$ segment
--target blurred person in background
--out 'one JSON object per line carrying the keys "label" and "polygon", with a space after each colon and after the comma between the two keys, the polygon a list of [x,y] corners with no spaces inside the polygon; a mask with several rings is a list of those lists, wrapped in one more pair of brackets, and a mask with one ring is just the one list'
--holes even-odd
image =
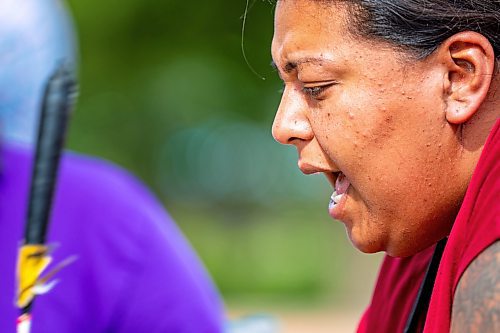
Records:
{"label": "blurred person in background", "polygon": [[281,143],[295,146],[299,154],[298,166],[305,174],[324,173],[333,187],[328,211],[334,219],[342,221],[354,246],[366,253],[385,251],[387,255],[381,269],[371,303],[359,326],[358,332],[500,332],[500,241],[500,107],[498,99],[500,43],[499,37],[500,2],[488,0],[458,1],[454,0],[406,1],[369,0],[347,1],[278,0],[276,9],[272,56],[285,87],[272,129],[274,138]]}
{"label": "blurred person in background", "polygon": [[[171,218],[159,202],[144,185],[124,170],[103,160],[66,152],[62,159],[47,242],[59,244],[53,254],[55,262],[75,254],[79,259],[58,273],[59,284],[47,294],[35,299],[33,311],[33,332],[172,332],[213,333],[222,331],[223,306],[215,287],[195,254]],[[14,332],[18,310],[14,305],[17,250],[23,237],[38,115],[45,83],[60,61],[76,63],[76,47],[72,24],[64,4],[57,0],[0,0],[0,135],[0,303],[0,332]]]}

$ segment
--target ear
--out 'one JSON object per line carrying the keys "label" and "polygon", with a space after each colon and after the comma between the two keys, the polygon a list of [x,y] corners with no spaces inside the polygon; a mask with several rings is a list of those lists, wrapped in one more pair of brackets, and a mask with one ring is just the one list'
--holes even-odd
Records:
{"label": "ear", "polygon": [[455,34],[442,43],[438,52],[438,56],[446,68],[446,74],[444,78],[444,97],[446,100],[446,108],[445,115],[448,122],[454,124],[461,124],[469,120],[477,111],[485,99],[489,90],[495,66],[495,58],[493,49],[489,40],[479,33],[467,31]]}

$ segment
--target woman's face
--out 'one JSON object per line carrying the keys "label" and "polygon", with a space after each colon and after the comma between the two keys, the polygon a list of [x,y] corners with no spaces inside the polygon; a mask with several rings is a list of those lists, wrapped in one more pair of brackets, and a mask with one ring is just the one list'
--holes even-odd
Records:
{"label": "woman's face", "polygon": [[277,3],[272,51],[273,60],[285,85],[282,99],[273,124],[273,135],[278,142],[295,145],[299,154],[298,166],[305,174],[323,172],[332,185],[332,198],[329,205],[329,212],[332,217],[343,222],[354,245],[364,252],[386,251],[394,256],[407,256],[427,247],[448,234],[465,191],[466,182],[456,181],[461,177],[453,162],[460,154],[454,129],[445,119],[443,93],[443,71],[430,57],[423,61],[405,60],[404,56],[381,42],[369,42],[361,38],[350,37],[344,26],[347,13],[342,6],[307,0],[282,0]]}

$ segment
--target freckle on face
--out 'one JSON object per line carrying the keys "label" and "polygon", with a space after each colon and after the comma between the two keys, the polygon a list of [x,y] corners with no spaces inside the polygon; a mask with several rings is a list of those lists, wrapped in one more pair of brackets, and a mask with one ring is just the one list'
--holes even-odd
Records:
{"label": "freckle on face", "polygon": [[[297,62],[303,56],[333,58],[336,66],[330,67],[327,62],[317,67],[300,66],[289,74],[282,73],[287,84],[294,87],[304,84],[298,77],[314,77],[316,81],[335,80],[339,83],[329,88],[320,102],[310,101],[299,89],[292,94],[283,95],[281,112],[296,117],[290,124],[307,121],[314,138],[300,141],[299,156],[314,165],[328,165],[344,174],[350,183],[342,219],[354,244],[363,251],[370,252],[385,250],[395,255],[405,255],[430,245],[449,230],[456,207],[450,208],[448,203],[458,198],[460,190],[447,186],[449,180],[438,170],[448,170],[454,143],[446,139],[450,133],[443,130],[443,124],[438,120],[442,110],[441,92],[433,74],[424,62],[403,63],[399,52],[386,47],[374,47],[373,42],[350,37],[343,24],[346,13],[341,6],[320,4],[310,0],[278,1],[275,22],[275,33],[272,46],[273,58],[279,68],[292,59]],[[429,142],[440,142],[443,146],[438,150],[438,145],[425,146]],[[317,153],[305,156],[305,153],[317,149]],[[423,197],[430,204],[422,207]],[[432,185],[433,191],[427,189]]]}

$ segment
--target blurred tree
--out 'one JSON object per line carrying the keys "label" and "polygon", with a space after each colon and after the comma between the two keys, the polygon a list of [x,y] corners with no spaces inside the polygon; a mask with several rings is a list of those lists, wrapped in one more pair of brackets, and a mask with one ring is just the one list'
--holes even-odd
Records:
{"label": "blurred tree", "polygon": [[273,142],[270,129],[275,110],[279,101],[281,84],[271,65],[270,47],[273,27],[273,6],[264,0],[250,1],[244,43],[248,60],[258,75],[245,63],[241,48],[242,15],[247,1],[215,0],[211,1],[67,0],[73,12],[79,32],[81,55],[81,94],[70,132],[69,148],[104,157],[120,164],[136,173],[167,200],[167,206],[198,250],[224,294],[257,294],[266,293],[299,297],[323,295],[332,290],[342,290],[341,277],[332,275],[345,261],[343,247],[347,244],[338,225],[333,228],[325,212],[331,190],[323,180],[302,176],[296,166],[296,152],[290,148],[286,149]]}
{"label": "blurred tree", "polygon": [[179,127],[195,125],[214,117],[222,117],[230,114],[270,125],[274,109],[278,102],[279,83],[269,64],[271,59],[269,49],[272,33],[272,6],[262,1],[255,1],[248,15],[245,38],[246,51],[250,62],[267,80],[262,80],[251,72],[242,55],[240,43],[244,1],[209,1],[205,2],[169,1],[112,0],[103,2],[95,0],[80,1],[70,0],[69,4],[73,11],[79,31],[82,57],[80,103],[75,118],[69,145],[74,149],[104,156],[122,164],[135,171],[152,186],[156,187],[152,171],[154,156],[170,131]]}

